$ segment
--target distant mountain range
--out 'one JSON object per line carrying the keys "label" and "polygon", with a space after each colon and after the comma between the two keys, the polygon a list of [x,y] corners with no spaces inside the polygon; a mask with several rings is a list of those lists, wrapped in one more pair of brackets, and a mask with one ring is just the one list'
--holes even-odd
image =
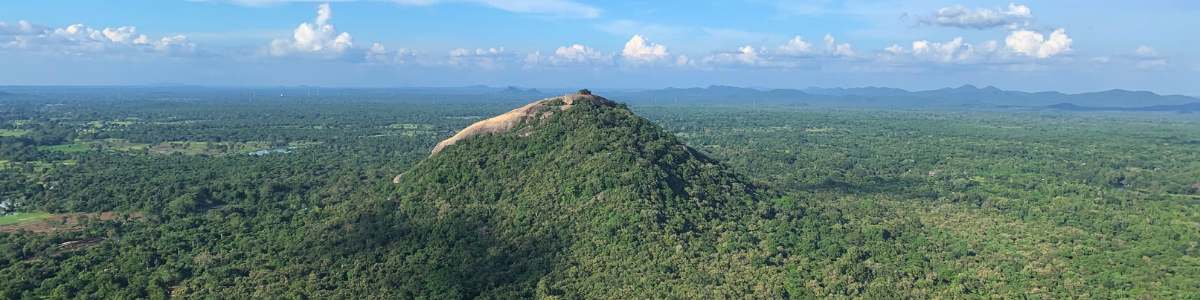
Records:
{"label": "distant mountain range", "polygon": [[909,94],[910,92],[902,89],[881,87],[873,87],[858,88],[825,88],[811,87],[800,90],[809,94],[826,95],[836,95],[840,96],[847,95],[870,96],[900,96]]}
{"label": "distant mountain range", "polygon": [[[784,105],[788,106],[807,105],[868,107],[918,109],[1010,109],[1014,108],[1067,110],[1072,111],[1090,110],[1094,111],[1132,109],[1178,111],[1188,110],[1188,104],[1200,102],[1200,98],[1175,95],[1160,95],[1152,92],[1119,90],[1074,94],[1055,92],[1027,92],[1003,90],[992,86],[980,88],[972,85],[923,91],[908,91],[903,89],[883,87],[837,88],[772,89],[760,87],[749,88],[714,85],[704,88],[627,89],[589,88],[596,93],[602,93],[623,102],[638,103],[686,103],[712,105]],[[165,93],[201,90],[268,90],[272,93],[304,91],[328,91],[330,96],[359,92],[363,93],[441,95],[499,95],[521,98],[539,98],[553,94],[574,93],[579,87],[538,89],[509,86],[499,88],[482,85],[455,87],[348,88],[301,86],[268,88],[242,87],[208,87],[175,83],[161,83],[136,87],[48,87],[14,86],[1,87],[15,95],[33,96],[40,92],[59,90],[74,90],[78,91],[136,89],[142,92],[152,91]]]}
{"label": "distant mountain range", "polygon": [[916,108],[989,107],[1045,107],[1058,104],[1068,103],[1084,107],[1105,107],[1130,108],[1160,105],[1183,105],[1200,101],[1196,98],[1184,96],[1166,96],[1153,93],[1118,90],[1077,94],[1067,94],[1059,92],[1040,92],[1034,93],[1002,90],[991,86],[980,88],[970,85],[953,88],[912,92],[900,89],[874,87],[842,89],[807,88],[803,90],[779,89],[765,91],[756,89],[714,85],[707,88],[699,88],[650,90],[631,93],[624,96],[644,101],[683,101],[707,103],[758,101],[771,104],[786,103],[803,103],[812,105],[849,106],[910,107]]}

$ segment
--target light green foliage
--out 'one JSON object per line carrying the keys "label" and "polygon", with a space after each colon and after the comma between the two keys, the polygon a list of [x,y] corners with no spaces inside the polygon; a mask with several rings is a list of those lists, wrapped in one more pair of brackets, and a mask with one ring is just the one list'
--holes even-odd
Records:
{"label": "light green foliage", "polygon": [[12,213],[5,215],[0,216],[0,225],[4,225],[19,224],[23,223],[39,221],[45,219],[51,215],[47,213],[35,212],[18,212],[16,213]]}

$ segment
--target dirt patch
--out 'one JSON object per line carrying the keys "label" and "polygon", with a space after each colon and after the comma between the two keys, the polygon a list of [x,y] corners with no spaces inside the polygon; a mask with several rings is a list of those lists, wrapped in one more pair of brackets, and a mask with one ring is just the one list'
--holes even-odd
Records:
{"label": "dirt patch", "polygon": [[[16,224],[4,225],[0,225],[0,232],[6,232],[11,233],[16,232],[22,229],[37,233],[41,233],[57,231],[70,231],[81,230],[82,226],[77,225],[79,216],[86,216],[89,218],[93,218],[97,216],[102,220],[115,220],[120,215],[110,212],[102,213],[72,214],[57,214],[49,216],[43,220]],[[136,212],[129,215],[129,219],[135,219],[142,216],[142,212]],[[63,217],[66,217],[66,223],[63,222]]]}
{"label": "dirt patch", "polygon": [[[437,144],[433,150],[430,156],[437,155],[444,147],[455,144],[459,140],[471,137],[490,133],[495,134],[505,133],[529,118],[532,118],[546,107],[557,108],[559,112],[568,109],[581,100],[587,101],[593,104],[602,104],[613,103],[609,100],[595,95],[587,95],[573,94],[559,97],[544,99],[495,117],[478,122],[467,127],[454,136]],[[539,116],[547,119],[554,111],[550,111]],[[559,101],[561,101],[561,105],[551,106]]]}

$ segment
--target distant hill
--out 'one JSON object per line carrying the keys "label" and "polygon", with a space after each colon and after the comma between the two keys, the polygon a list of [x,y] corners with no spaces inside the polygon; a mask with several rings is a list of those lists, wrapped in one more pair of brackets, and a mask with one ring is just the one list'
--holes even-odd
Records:
{"label": "distant hill", "polygon": [[509,86],[495,93],[505,95],[518,95],[541,96],[545,96],[545,94],[541,92],[536,89],[532,88],[526,90],[522,90],[521,88],[513,86]]}
{"label": "distant hill", "polygon": [[1160,105],[1141,107],[1090,107],[1080,106],[1069,103],[1063,103],[1047,106],[1045,108],[1070,111],[1120,111],[1143,112],[1169,112],[1190,113],[1200,111],[1200,101],[1181,105]]}
{"label": "distant hill", "polygon": [[747,102],[773,105],[790,104],[806,104],[828,106],[855,106],[897,108],[955,109],[966,108],[1042,107],[1063,103],[1092,107],[1141,107],[1157,105],[1182,105],[1200,101],[1196,98],[1184,96],[1166,96],[1153,93],[1118,90],[1078,94],[1067,94],[1059,92],[1040,92],[1034,93],[1002,90],[991,86],[981,88],[971,85],[934,90],[910,92],[900,89],[875,87],[842,89],[807,88],[803,90],[781,89],[765,91],[755,89],[713,85],[706,88],[671,88],[630,93],[630,97],[640,102],[646,101],[717,104],[743,104]]}
{"label": "distant hill", "polygon": [[693,104],[709,104],[764,105],[783,105],[787,106],[804,105],[876,107],[895,108],[960,108],[966,106],[987,106],[977,101],[954,98],[935,98],[906,95],[884,96],[854,95],[829,95],[811,94],[800,90],[790,89],[779,89],[764,91],[746,88],[713,85],[706,88],[670,88],[659,90],[650,90],[632,93],[625,95],[629,99],[639,102]]}
{"label": "distant hill", "polygon": [[844,96],[845,95],[872,96],[896,96],[907,95],[910,91],[894,88],[876,87],[857,88],[825,88],[811,87],[803,89],[802,91],[811,94]]}
{"label": "distant hill", "polygon": [[1046,106],[1061,103],[1070,103],[1082,106],[1111,107],[1139,107],[1151,105],[1180,105],[1200,101],[1199,99],[1183,96],[1165,96],[1143,91],[1139,92],[1120,90],[1075,94],[1066,94],[1059,92],[1043,92],[1033,93],[1014,91],[1005,91],[990,86],[982,89],[969,85],[953,89],[948,88],[937,90],[916,92],[912,94],[929,97],[970,99],[996,105],[1033,106]]}

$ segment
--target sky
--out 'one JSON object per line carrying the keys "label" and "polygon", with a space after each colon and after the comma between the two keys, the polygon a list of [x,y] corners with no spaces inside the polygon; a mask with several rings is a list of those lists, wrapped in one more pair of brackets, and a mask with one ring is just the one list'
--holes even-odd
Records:
{"label": "sky", "polygon": [[337,87],[489,86],[628,88],[689,87],[715,85],[773,88],[884,86],[918,90],[973,84],[1013,90],[1082,92],[1116,89],[1147,90],[1165,94],[1200,95],[1200,0],[1108,0],[1006,1],[944,0],[667,0],[655,1],[535,0],[377,0],[373,1],[235,0],[39,0],[2,2],[0,23],[0,85],[139,85],[165,82],[225,86],[303,85]]}

